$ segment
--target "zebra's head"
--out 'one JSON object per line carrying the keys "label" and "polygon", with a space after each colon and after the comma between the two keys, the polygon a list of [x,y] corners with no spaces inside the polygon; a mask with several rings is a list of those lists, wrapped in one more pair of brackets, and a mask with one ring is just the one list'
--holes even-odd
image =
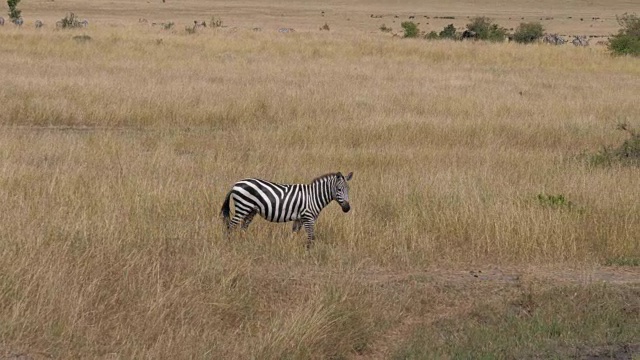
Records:
{"label": "zebra's head", "polygon": [[343,176],[339,171],[336,175],[336,179],[335,186],[333,190],[334,192],[333,196],[340,206],[345,213],[350,211],[349,196],[349,188],[348,181],[350,181],[353,175],[353,172],[350,172],[347,176]]}

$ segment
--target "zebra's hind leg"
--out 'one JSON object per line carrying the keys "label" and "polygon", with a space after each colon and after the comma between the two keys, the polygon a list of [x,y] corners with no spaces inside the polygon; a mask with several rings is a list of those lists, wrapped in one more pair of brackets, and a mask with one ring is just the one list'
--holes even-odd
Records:
{"label": "zebra's hind leg", "polygon": [[292,231],[296,233],[299,232],[302,226],[302,224],[300,220],[294,220],[293,226],[292,227]]}
{"label": "zebra's hind leg", "polygon": [[243,229],[245,220],[250,213],[248,214],[240,211],[236,211],[235,215],[232,217],[228,223],[227,229],[227,233],[229,233],[237,226],[242,223]]}
{"label": "zebra's hind leg", "polygon": [[244,218],[244,220],[241,228],[244,230],[245,230],[248,228],[254,217],[257,213],[257,210],[254,209],[254,210],[247,214]]}

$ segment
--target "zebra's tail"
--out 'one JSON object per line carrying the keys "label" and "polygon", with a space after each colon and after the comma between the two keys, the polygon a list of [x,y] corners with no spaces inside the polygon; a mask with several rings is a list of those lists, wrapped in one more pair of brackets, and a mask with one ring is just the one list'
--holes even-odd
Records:
{"label": "zebra's tail", "polygon": [[223,219],[223,222],[227,228],[229,228],[230,220],[230,200],[232,192],[231,190],[226,196],[226,197],[221,209],[221,215]]}

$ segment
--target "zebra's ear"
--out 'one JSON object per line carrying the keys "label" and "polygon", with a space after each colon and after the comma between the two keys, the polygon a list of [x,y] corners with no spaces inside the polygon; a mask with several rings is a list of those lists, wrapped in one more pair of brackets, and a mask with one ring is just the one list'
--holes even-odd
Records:
{"label": "zebra's ear", "polygon": [[345,178],[345,180],[350,181],[353,175],[353,172],[350,172]]}

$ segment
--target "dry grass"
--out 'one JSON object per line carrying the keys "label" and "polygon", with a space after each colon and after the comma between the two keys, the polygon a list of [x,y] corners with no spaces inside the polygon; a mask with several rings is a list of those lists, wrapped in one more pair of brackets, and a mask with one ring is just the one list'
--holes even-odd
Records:
{"label": "dry grass", "polygon": [[[0,204],[0,352],[46,354],[56,357],[173,358],[270,358],[385,357],[397,352],[398,340],[418,324],[430,324],[435,318],[463,315],[474,309],[476,296],[500,301],[517,296],[521,278],[507,287],[442,280],[431,272],[441,267],[462,269],[490,264],[589,268],[616,258],[640,258],[640,179],[638,167],[592,167],[579,155],[620,143],[626,136],[614,129],[620,121],[639,128],[640,63],[635,59],[610,57],[602,49],[396,40],[357,24],[350,32],[345,18],[324,33],[309,25],[314,31],[280,35],[272,15],[291,7],[289,22],[308,20],[323,6],[297,3],[266,6],[253,18],[243,17],[238,29],[207,29],[188,36],[183,28],[204,4],[194,0],[190,12],[181,13],[175,32],[138,24],[136,11],[121,15],[117,6],[100,12],[95,2],[77,1],[70,4],[81,17],[100,16],[87,30],[66,31],[0,28]],[[290,227],[256,220],[248,231],[225,241],[218,214],[224,196],[235,179],[254,175],[281,182],[305,182],[322,173],[353,170],[352,211],[346,215],[331,206],[323,212],[317,227],[317,245],[306,253],[303,235],[290,235]],[[24,11],[61,19],[59,2],[41,2],[24,6]],[[572,206],[549,206],[539,201],[538,194],[563,194]],[[250,10],[239,5],[220,10],[228,25]],[[370,8],[355,3],[338,10],[366,19]],[[149,14],[165,21],[178,5],[170,2],[171,8]],[[80,44],[71,37],[87,33],[93,39]],[[261,33],[248,30],[269,18]],[[372,4],[377,11],[401,10]]]}

